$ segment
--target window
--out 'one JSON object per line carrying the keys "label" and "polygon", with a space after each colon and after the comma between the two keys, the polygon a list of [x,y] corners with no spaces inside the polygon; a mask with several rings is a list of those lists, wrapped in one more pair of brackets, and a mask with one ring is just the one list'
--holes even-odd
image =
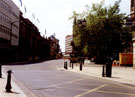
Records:
{"label": "window", "polygon": [[4,14],[0,12],[0,20],[8,24],[12,23],[11,22],[11,18],[10,18]]}
{"label": "window", "polygon": [[0,25],[0,33],[3,33],[7,35],[10,35],[10,29],[2,25]]}
{"label": "window", "polygon": [[19,19],[19,17],[13,12],[12,11],[13,16],[17,19]]}
{"label": "window", "polygon": [[7,11],[7,12],[11,13],[11,9],[12,10],[10,6],[2,0],[0,0],[0,7]]}

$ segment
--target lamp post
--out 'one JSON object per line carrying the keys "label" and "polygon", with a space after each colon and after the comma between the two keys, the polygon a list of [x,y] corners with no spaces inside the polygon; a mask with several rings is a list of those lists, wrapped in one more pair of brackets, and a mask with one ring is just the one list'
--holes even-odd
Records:
{"label": "lamp post", "polygon": [[83,36],[84,28],[86,24],[86,20],[84,19],[85,20],[81,20],[79,24],[79,25],[81,32],[80,30],[81,37],[80,35],[81,42],[82,43],[80,43],[82,48],[81,48],[79,56],[80,57],[79,62],[80,60],[80,71],[82,71],[82,64],[84,63],[83,52],[82,53],[83,46],[81,45],[84,45],[83,40],[84,42],[83,38],[85,38]]}
{"label": "lamp post", "polygon": [[12,44],[11,40],[12,42],[12,27],[14,23],[19,22],[23,22],[21,21],[13,21],[15,22],[11,22],[10,35],[10,45]]}
{"label": "lamp post", "polygon": [[84,32],[84,28],[86,24],[86,20],[84,19],[85,20],[80,20],[79,24],[78,25],[80,28],[80,32],[81,36],[80,37],[81,41],[80,45],[81,43],[81,47],[83,43],[82,41],[83,37],[82,38],[83,34],[82,33]]}
{"label": "lamp post", "polygon": [[[14,21],[12,22],[11,22],[10,35],[10,45],[12,45],[12,27],[14,23],[19,22],[19,23],[24,21]],[[18,60],[18,47],[17,47],[16,60]]]}

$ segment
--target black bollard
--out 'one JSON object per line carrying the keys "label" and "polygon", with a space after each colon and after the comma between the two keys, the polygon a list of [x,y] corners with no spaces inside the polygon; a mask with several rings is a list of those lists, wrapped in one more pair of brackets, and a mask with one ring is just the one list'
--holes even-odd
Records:
{"label": "black bollard", "polygon": [[82,61],[80,64],[80,71],[82,71]]}
{"label": "black bollard", "polygon": [[74,66],[73,62],[72,61],[72,70]]}
{"label": "black bollard", "polygon": [[69,67],[71,67],[71,63],[70,61]]}
{"label": "black bollard", "polygon": [[68,69],[67,62],[64,62],[64,69],[68,70],[66,69]]}
{"label": "black bollard", "polygon": [[71,66],[72,61],[70,59],[69,66],[70,68]]}
{"label": "black bollard", "polygon": [[7,71],[8,74],[7,79],[7,83],[5,88],[6,90],[6,92],[11,92],[12,87],[11,84],[11,75],[12,71],[11,70]]}
{"label": "black bollard", "polygon": [[0,78],[2,78],[2,65],[0,63]]}
{"label": "black bollard", "polygon": [[104,71],[105,66],[103,66],[102,73],[102,77],[105,77],[105,69]]}

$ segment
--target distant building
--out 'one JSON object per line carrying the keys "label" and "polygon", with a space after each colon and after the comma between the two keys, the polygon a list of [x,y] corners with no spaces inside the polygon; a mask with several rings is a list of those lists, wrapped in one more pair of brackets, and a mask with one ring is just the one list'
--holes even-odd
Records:
{"label": "distant building", "polygon": [[67,35],[65,39],[65,55],[70,56],[70,54],[71,54],[73,49],[71,45],[71,44],[73,40],[73,36],[71,35]]}
{"label": "distant building", "polygon": [[131,0],[131,17],[133,21],[134,26],[135,24],[135,0]]}
{"label": "distant building", "polygon": [[131,17],[128,17],[126,21],[125,20],[125,25],[123,26],[128,27],[132,27],[133,26],[133,22]]}
{"label": "distant building", "polygon": [[[17,55],[17,47],[19,43],[19,12],[20,12],[18,7],[14,4],[12,0],[0,0],[0,62],[11,60],[15,60],[17,58],[15,58]],[[12,24],[12,32],[11,29],[11,22]]]}
{"label": "distant building", "polygon": [[59,40],[55,38],[55,35],[52,35],[48,38],[50,42],[50,59],[57,59],[59,55],[60,51],[60,49]]}

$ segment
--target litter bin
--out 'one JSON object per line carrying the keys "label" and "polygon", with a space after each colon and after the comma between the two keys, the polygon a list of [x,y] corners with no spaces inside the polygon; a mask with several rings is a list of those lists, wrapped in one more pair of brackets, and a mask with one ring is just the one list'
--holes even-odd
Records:
{"label": "litter bin", "polygon": [[112,73],[112,60],[111,59],[107,59],[106,66],[106,77],[111,77]]}

